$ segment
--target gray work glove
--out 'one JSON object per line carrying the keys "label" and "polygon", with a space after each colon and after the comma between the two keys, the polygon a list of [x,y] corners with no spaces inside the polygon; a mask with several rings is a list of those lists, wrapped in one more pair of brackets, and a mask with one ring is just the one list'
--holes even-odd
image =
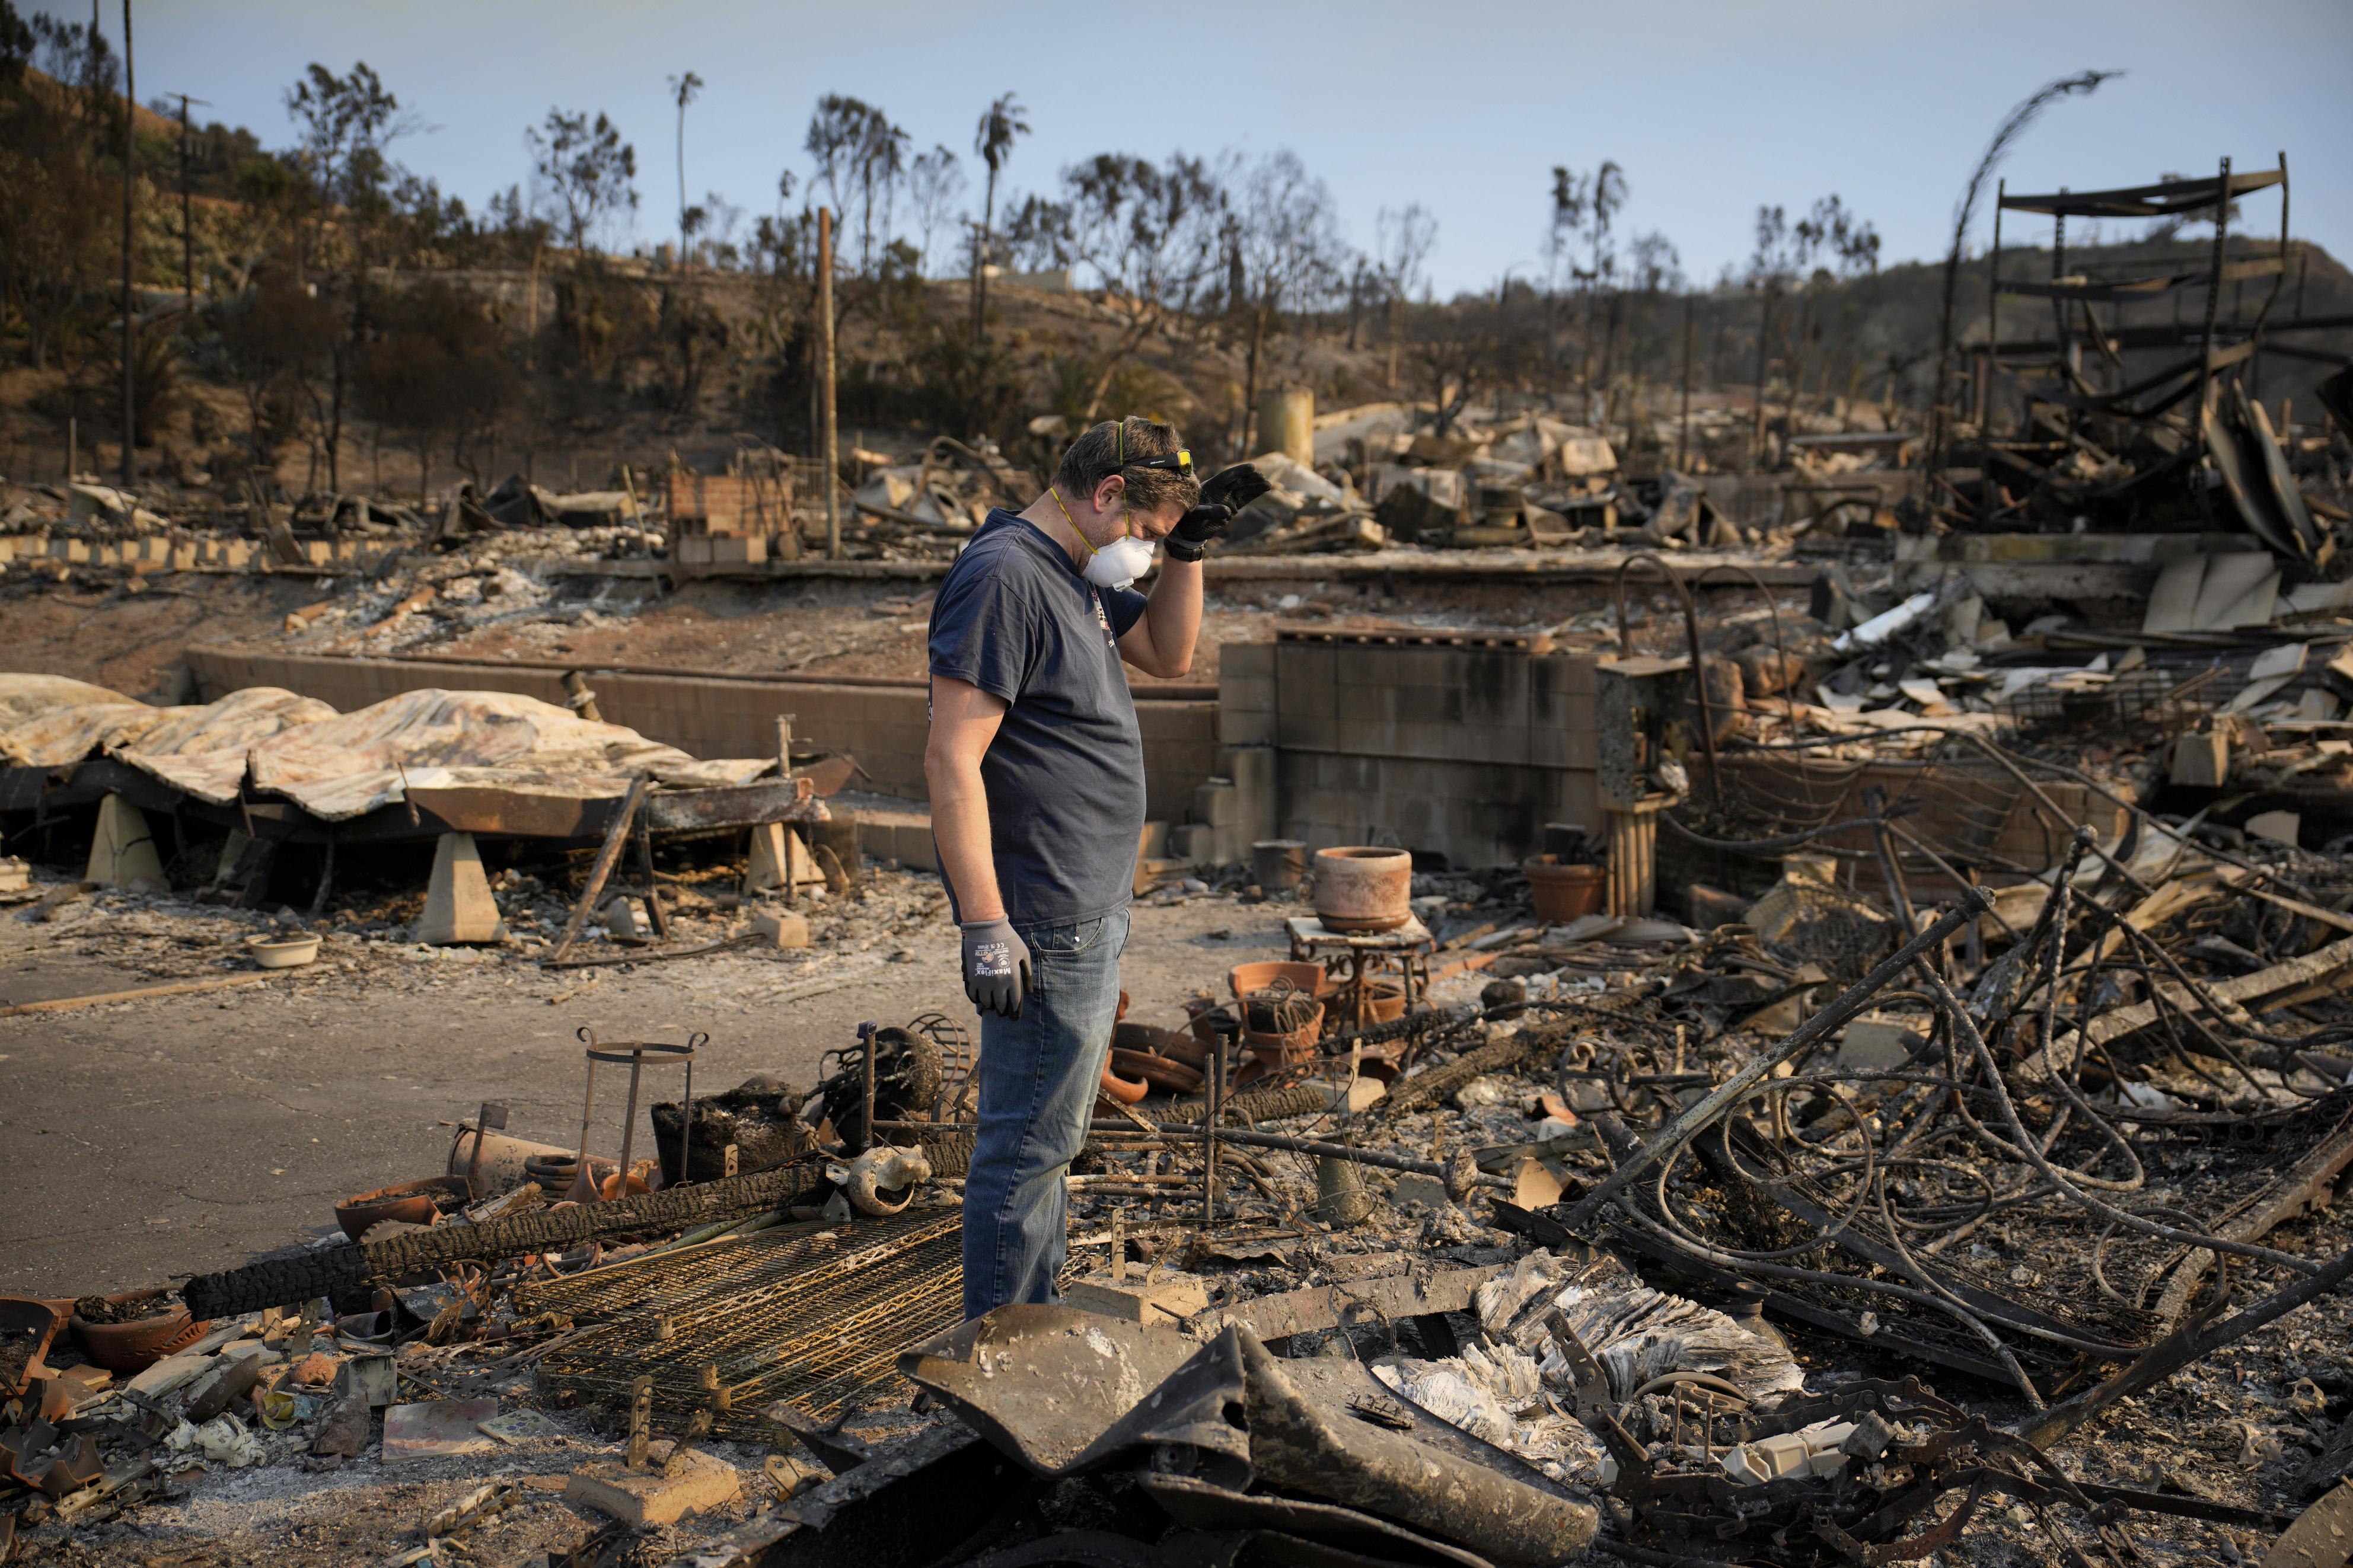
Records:
{"label": "gray work glove", "polygon": [[1030,952],[1006,918],[992,921],[962,922],[962,964],[966,995],[980,1011],[1018,1020],[1030,983]]}

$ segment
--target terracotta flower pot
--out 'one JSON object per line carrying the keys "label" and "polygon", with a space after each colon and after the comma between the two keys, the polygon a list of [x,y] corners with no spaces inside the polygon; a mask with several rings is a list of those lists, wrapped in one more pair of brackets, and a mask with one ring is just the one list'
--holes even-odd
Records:
{"label": "terracotta flower pot", "polygon": [[387,1219],[417,1225],[433,1225],[442,1210],[459,1208],[470,1201],[470,1188],[466,1177],[443,1175],[417,1179],[353,1196],[335,1205],[336,1217],[346,1236],[355,1242],[373,1226]]}
{"label": "terracotta flower pot", "polygon": [[1296,962],[1255,962],[1234,966],[1229,972],[1229,986],[1235,997],[1243,997],[1252,993],[1271,989],[1280,981],[1286,983],[1291,989],[1314,997],[1324,994],[1325,977],[1321,963]]}
{"label": "terracotta flower pot", "polygon": [[1606,868],[1599,865],[1561,864],[1556,856],[1542,855],[1524,860],[1523,870],[1529,885],[1536,917],[1546,923],[1563,923],[1600,911],[1606,889]]}
{"label": "terracotta flower pot", "polygon": [[[210,1326],[209,1321],[193,1321],[184,1303],[174,1302],[169,1311],[122,1322],[105,1323],[88,1321],[78,1314],[69,1319],[72,1335],[85,1356],[98,1365],[120,1373],[135,1374],[199,1339]],[[168,1289],[158,1288],[111,1295],[103,1298],[109,1304],[120,1305],[170,1296]]]}
{"label": "terracotta flower pot", "polygon": [[1405,924],[1410,915],[1411,856],[1404,850],[1367,847],[1351,847],[1323,849],[1314,855],[1314,907],[1321,922],[1331,931],[1348,933],[1384,931]]}

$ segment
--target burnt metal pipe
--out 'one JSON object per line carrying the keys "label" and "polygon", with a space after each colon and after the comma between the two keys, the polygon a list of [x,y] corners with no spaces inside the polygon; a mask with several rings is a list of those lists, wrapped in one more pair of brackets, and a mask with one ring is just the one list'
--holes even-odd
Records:
{"label": "burnt metal pipe", "polygon": [[1722,782],[1716,756],[1712,703],[1707,693],[1694,598],[1690,587],[1665,560],[1653,552],[1641,552],[1629,555],[1620,567],[1615,581],[1615,605],[1621,658],[1631,658],[1633,651],[1626,616],[1625,589],[1628,570],[1643,562],[1654,566],[1682,601],[1690,654],[1692,678],[1701,715],[1703,747],[1708,764],[1711,791],[1719,810],[1723,803]]}

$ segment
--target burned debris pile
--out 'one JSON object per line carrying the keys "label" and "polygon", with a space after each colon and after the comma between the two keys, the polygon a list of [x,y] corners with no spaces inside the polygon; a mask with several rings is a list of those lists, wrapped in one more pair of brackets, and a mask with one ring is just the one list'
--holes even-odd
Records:
{"label": "burned debris pile", "polygon": [[[1290,925],[1300,960],[1240,965],[1166,1025],[1123,1018],[1085,1150],[1068,1174],[1072,1245],[1060,1306],[1015,1306],[959,1324],[962,1176],[972,1148],[971,1040],[942,1016],[860,1030],[805,1088],[767,1074],[713,1095],[681,1074],[699,1044],[586,1042],[595,1070],[578,1141],[532,1142],[493,1105],[464,1120],[439,1175],[346,1200],[336,1237],[142,1297],[12,1305],[6,1454],[24,1532],[95,1531],[239,1467],[459,1460],[502,1438],[559,1468],[572,1527],[552,1561],[607,1563],[667,1529],[679,1563],[1356,1561],[1479,1563],[1904,1561],[1992,1536],[2075,1560],[2121,1562],[2158,1542],[2275,1535],[2345,1468],[2353,1387],[2324,1352],[2277,1374],[2309,1427],[2249,1427],[2241,1482],[2170,1487],[2073,1439],[2299,1310],[2339,1314],[2353,1251],[2325,1205],[2353,1160],[2353,885],[2340,862],[2284,849],[2234,855],[2133,806],[2127,831],[2069,827],[2040,876],[2000,889],[1907,879],[1884,803],[1862,819],[1789,835],[1793,877],[1712,930],[1604,914],[1529,924],[1509,878],[1430,870],[1383,891],[1337,872],[1310,881]],[[1833,837],[1860,831],[1885,885],[1815,875]],[[522,1529],[527,1513],[482,1504],[417,1539]],[[652,1132],[604,1142],[618,1071]],[[1463,943],[1496,912],[1535,941]]]}

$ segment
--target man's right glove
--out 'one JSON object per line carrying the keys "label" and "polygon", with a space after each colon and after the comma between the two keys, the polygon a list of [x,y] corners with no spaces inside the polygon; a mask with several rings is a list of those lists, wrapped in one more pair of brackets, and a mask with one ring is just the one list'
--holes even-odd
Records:
{"label": "man's right glove", "polygon": [[962,923],[962,964],[966,995],[980,1011],[1012,1019],[1019,1018],[1030,981],[1030,952],[1006,918]]}
{"label": "man's right glove", "polygon": [[1209,542],[1223,534],[1235,514],[1271,489],[1271,483],[1252,465],[1240,464],[1222,470],[1202,485],[1199,504],[1187,511],[1165,541],[1165,549],[1173,559],[1196,563],[1205,556]]}

